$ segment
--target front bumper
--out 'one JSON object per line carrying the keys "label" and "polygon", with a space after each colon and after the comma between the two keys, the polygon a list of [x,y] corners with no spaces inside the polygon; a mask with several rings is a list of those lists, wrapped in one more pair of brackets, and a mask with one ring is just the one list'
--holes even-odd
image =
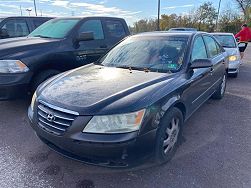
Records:
{"label": "front bumper", "polygon": [[238,73],[241,62],[241,60],[236,60],[238,61],[230,61],[228,67],[228,74],[233,74]]}
{"label": "front bumper", "polygon": [[142,163],[150,158],[153,153],[155,144],[156,129],[149,132],[143,135],[139,135],[138,132],[127,133],[119,134],[92,134],[82,133],[84,125],[85,119],[91,117],[86,117],[80,116],[75,119],[73,123],[64,134],[60,136],[50,133],[43,129],[38,126],[36,122],[36,118],[31,109],[29,107],[28,113],[31,127],[34,129],[38,137],[46,144],[51,148],[57,152],[65,156],[88,164],[92,164],[101,166],[122,168],[127,167],[136,166]]}
{"label": "front bumper", "polygon": [[23,96],[28,92],[28,88],[31,77],[32,76],[31,73],[10,74],[1,74],[0,72],[0,100],[6,100],[19,98]]}

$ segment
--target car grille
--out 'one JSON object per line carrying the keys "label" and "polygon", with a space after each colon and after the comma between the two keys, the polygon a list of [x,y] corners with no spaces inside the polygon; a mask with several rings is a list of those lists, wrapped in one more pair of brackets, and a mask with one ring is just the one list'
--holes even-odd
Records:
{"label": "car grille", "polygon": [[43,129],[51,133],[58,135],[62,135],[72,124],[78,114],[78,113],[71,111],[59,108],[49,104],[40,101],[38,105],[38,125]]}

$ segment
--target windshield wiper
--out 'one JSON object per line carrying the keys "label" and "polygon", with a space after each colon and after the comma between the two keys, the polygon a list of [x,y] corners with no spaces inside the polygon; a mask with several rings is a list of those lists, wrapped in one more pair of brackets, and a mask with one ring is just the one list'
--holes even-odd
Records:
{"label": "windshield wiper", "polygon": [[41,35],[34,35],[33,37],[48,38],[53,38],[51,37]]}
{"label": "windshield wiper", "polygon": [[118,68],[127,69],[131,71],[134,70],[140,70],[140,71],[144,70],[145,72],[145,68],[139,67],[125,66],[119,66],[115,67]]}

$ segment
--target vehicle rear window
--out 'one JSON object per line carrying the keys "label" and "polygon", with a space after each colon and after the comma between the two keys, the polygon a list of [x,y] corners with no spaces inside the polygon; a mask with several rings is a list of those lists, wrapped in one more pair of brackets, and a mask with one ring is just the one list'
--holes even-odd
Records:
{"label": "vehicle rear window", "polygon": [[140,37],[134,36],[136,37],[131,37],[125,40],[111,50],[101,61],[103,65],[108,66],[114,67],[138,69],[142,70],[146,69],[152,71],[158,72],[179,71],[183,63],[183,59],[185,50],[187,46],[188,37],[164,36],[166,37]]}
{"label": "vehicle rear window", "polygon": [[219,53],[217,46],[217,44],[215,40],[210,36],[203,36],[207,47],[208,49],[208,54],[210,58],[213,57],[217,56]]}
{"label": "vehicle rear window", "polygon": [[214,35],[214,36],[219,42],[223,47],[230,48],[236,48],[236,43],[234,37],[231,35]]}
{"label": "vehicle rear window", "polygon": [[110,37],[119,38],[124,37],[126,34],[125,30],[122,23],[119,21],[115,21],[117,20],[113,21],[109,20],[110,21],[105,21],[105,23],[107,30],[108,34]]}

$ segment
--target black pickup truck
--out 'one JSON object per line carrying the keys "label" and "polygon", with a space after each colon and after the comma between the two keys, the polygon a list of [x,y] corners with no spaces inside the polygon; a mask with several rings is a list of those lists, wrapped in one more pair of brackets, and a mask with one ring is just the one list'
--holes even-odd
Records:
{"label": "black pickup truck", "polygon": [[96,61],[108,51],[113,46],[125,37],[129,35],[129,30],[125,20],[119,18],[105,17],[93,17],[77,18],[58,18],[50,20],[36,29],[27,37],[0,40],[0,100],[5,100],[14,99],[24,95],[30,92],[34,92],[38,85],[50,77],[62,72],[88,64]]}
{"label": "black pickup truck", "polygon": [[10,17],[0,18],[0,39],[10,38],[27,36],[28,35],[34,30],[42,24],[46,22],[51,19],[53,18],[49,17],[34,17],[30,16],[30,17],[21,16],[17,16],[15,17]]}

